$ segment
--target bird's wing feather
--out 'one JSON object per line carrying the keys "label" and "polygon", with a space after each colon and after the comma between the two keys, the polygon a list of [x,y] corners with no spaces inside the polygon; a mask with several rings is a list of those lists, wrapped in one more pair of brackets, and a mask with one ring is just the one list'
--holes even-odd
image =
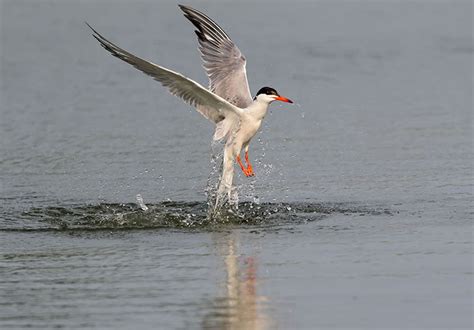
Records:
{"label": "bird's wing feather", "polygon": [[114,56],[130,64],[139,70],[155,79],[168,89],[170,93],[180,98],[185,102],[193,106],[205,117],[215,123],[217,123],[226,118],[226,114],[230,113],[235,114],[240,112],[241,110],[224,99],[208,90],[196,82],[186,77],[181,74],[140,58],[122,49],[105,38],[87,23],[86,24],[94,32],[93,36],[99,41],[100,45],[108,51]]}
{"label": "bird's wing feather", "polygon": [[193,24],[197,28],[196,33],[198,37],[199,48],[203,62],[203,66],[207,73],[210,83],[210,90],[225,99],[229,102],[241,108],[246,108],[252,103],[252,99],[248,83],[246,71],[246,59],[238,48],[218,24],[204,14],[190,7],[179,5],[184,14]]}

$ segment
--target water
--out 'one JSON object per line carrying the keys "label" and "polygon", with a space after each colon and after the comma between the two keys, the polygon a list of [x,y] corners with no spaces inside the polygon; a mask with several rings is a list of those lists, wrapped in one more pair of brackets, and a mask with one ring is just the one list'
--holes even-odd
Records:
{"label": "water", "polygon": [[[472,56],[472,3],[468,1],[442,2],[418,1],[402,2],[279,2],[213,4],[206,2],[193,4],[221,23],[248,58],[248,75],[252,91],[269,84],[300,106],[274,105],[250,150],[256,178],[236,177],[241,203],[238,212],[224,214],[219,221],[207,221],[206,188],[210,172],[212,125],[148,78],[107,54],[89,34],[84,19],[122,47],[206,84],[191,27],[173,2],[44,1],[1,1],[0,232],[0,328],[153,328],[172,329],[205,328],[280,329],[313,328],[472,328],[473,253]],[[148,211],[136,203],[139,193]]]}

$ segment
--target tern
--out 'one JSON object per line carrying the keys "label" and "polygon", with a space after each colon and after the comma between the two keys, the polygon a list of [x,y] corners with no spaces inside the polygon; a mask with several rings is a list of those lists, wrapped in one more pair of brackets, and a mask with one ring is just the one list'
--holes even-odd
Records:
{"label": "tern", "polygon": [[[119,47],[104,37],[86,22],[87,26],[92,30],[94,38],[98,40],[101,46],[114,56],[130,64],[139,70],[155,79],[168,89],[170,93],[180,98],[189,105],[194,106],[199,113],[216,125],[213,141],[225,141],[224,147],[223,165],[218,192],[223,193],[227,192],[230,200],[235,160],[238,164],[246,177],[255,176],[248,154],[250,141],[257,133],[271,103],[275,101],[294,103],[289,99],[281,95],[272,87],[262,87],[252,99],[246,73],[246,58],[231,39],[218,24],[201,12],[188,6],[178,5],[185,15],[197,29],[195,32],[198,38],[199,49],[205,71],[209,79],[209,89],[179,73],[138,57]],[[245,166],[241,160],[242,148],[245,153]]]}

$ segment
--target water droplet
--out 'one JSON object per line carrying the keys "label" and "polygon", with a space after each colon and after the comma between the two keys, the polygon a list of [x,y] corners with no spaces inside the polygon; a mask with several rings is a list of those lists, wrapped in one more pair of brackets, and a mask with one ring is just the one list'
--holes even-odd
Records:
{"label": "water droplet", "polygon": [[137,194],[136,197],[137,202],[142,210],[145,211],[147,211],[149,208],[145,205],[142,197],[141,194]]}

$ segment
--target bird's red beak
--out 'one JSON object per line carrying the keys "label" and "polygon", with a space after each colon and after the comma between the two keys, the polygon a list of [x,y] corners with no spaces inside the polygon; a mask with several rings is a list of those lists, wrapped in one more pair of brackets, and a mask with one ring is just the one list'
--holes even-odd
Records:
{"label": "bird's red beak", "polygon": [[289,99],[285,97],[282,96],[278,96],[274,99],[277,100],[281,101],[283,102],[292,103],[294,102]]}

